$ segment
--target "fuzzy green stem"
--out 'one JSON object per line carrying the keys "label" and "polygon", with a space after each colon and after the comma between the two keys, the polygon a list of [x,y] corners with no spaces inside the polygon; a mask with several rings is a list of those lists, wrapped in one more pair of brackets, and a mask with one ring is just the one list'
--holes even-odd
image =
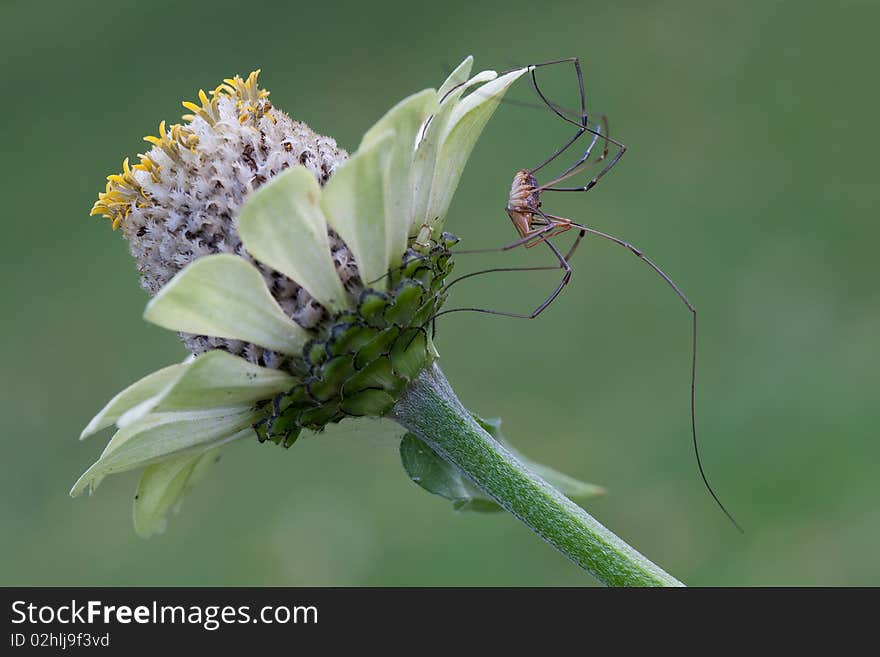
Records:
{"label": "fuzzy green stem", "polygon": [[478,486],[502,506],[575,563],[608,586],[683,586],[680,582],[628,545],[578,506],[533,473],[477,424],[455,395],[436,362],[413,380],[392,410],[390,416],[429,445],[445,459],[460,469]]}

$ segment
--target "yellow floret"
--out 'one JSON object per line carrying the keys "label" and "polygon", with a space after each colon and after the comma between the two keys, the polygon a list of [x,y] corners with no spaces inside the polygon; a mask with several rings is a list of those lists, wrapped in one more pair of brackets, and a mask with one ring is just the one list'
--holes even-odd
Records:
{"label": "yellow floret", "polygon": [[[198,92],[199,103],[186,101],[181,104],[193,113],[182,116],[184,120],[190,123],[198,116],[213,128],[220,119],[219,103],[222,98],[227,98],[235,103],[240,124],[252,120],[255,126],[264,115],[275,124],[276,120],[269,112],[273,107],[268,100],[269,91],[260,88],[257,81],[261,70],[257,69],[244,79],[237,75],[227,79],[208,94],[203,89]],[[139,163],[131,167],[128,158],[124,160],[122,173],[108,176],[105,191],[100,193],[89,215],[101,215],[111,220],[114,230],[129,216],[133,206],[143,207],[151,200],[135,177],[134,172],[147,172],[154,183],[160,183],[161,167],[154,158],[144,154],[138,154]],[[163,120],[159,125],[159,136],[145,136],[144,140],[160,150],[173,161],[181,163],[181,148],[196,153],[199,142],[198,136],[188,125],[174,124],[168,127]]]}

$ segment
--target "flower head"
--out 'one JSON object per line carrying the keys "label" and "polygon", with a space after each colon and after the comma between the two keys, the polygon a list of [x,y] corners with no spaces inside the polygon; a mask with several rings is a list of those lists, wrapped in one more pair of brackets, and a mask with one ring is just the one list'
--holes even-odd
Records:
{"label": "flower head", "polygon": [[[107,190],[100,194],[91,214],[101,214],[123,231],[140,273],[142,286],[152,297],[184,267],[203,255],[233,252],[256,265],[285,313],[308,328],[319,319],[323,310],[302,287],[275,271],[253,260],[243,248],[237,226],[239,210],[247,197],[268,180],[290,167],[302,167],[322,185],[348,156],[333,139],[316,134],[309,127],[274,108],[268,100],[269,92],[258,87],[258,70],[243,79],[238,76],[226,80],[209,94],[199,90],[199,104],[184,101],[183,106],[192,113],[184,116],[184,124],[159,123],[159,136],[144,137],[153,147],[132,167],[126,158],[121,174],[108,176]],[[196,354],[217,347],[264,365],[274,366],[279,363],[278,355],[255,346],[210,336],[182,335],[187,347]],[[338,238],[330,234],[331,248],[342,277],[354,288],[358,283],[352,257]]]}
{"label": "flower head", "polygon": [[[186,103],[185,124],[160,125],[159,136],[146,138],[154,147],[109,181],[91,213],[104,215],[121,228],[137,261],[143,287],[153,296],[144,315],[148,321],[180,332],[193,357],[143,378],[112,399],[83,432],[84,437],[113,424],[119,428],[96,463],[79,479],[71,494],[95,488],[105,475],[146,465],[135,499],[135,525],[140,534],[161,530],[165,517],[225,443],[249,435],[290,446],[304,429],[317,430],[348,417],[385,415],[407,386],[437,355],[425,327],[445,300],[444,281],[452,266],[449,248],[457,240],[442,233],[443,221],[469,154],[504,92],[526,69],[499,76],[489,70],[469,78],[473,59],[467,58],[438,90],[428,89],[403,99],[367,131],[351,158],[334,143],[273,107],[257,82],[258,72],[226,80],[210,94],[199,92],[199,103]],[[480,92],[464,93],[478,84]]]}

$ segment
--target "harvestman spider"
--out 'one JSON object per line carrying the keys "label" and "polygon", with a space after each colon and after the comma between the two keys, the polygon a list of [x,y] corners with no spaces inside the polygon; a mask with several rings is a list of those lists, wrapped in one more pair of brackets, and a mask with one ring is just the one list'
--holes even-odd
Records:
{"label": "harvestman spider", "polygon": [[[557,215],[547,213],[542,210],[541,193],[546,192],[588,192],[619,162],[627,147],[609,135],[607,124],[603,116],[604,135],[599,124],[589,127],[583,76],[579,58],[575,57],[539,63],[528,66],[533,88],[541,100],[553,113],[576,128],[575,134],[546,159],[535,167],[517,171],[514,177],[507,205],[505,209],[521,238],[500,248],[460,251],[456,254],[466,254],[508,251],[524,245],[527,249],[542,243],[548,247],[559,263],[554,266],[493,268],[470,273],[456,278],[447,285],[447,289],[456,283],[472,277],[488,273],[509,271],[564,270],[562,279],[550,296],[528,315],[473,307],[455,308],[439,312],[428,321],[433,322],[439,316],[456,312],[476,312],[525,319],[535,319],[557,298],[571,278],[572,269],[569,262],[585,235],[593,235],[612,242],[627,249],[646,264],[670,286],[692,315],[691,401],[691,423],[693,446],[700,475],[705,486],[718,506],[739,531],[743,530],[720,500],[709,483],[704,471],[697,442],[695,411],[696,352],[697,344],[697,311],[675,282],[638,248],[624,240]],[[580,112],[569,112],[550,101],[538,85],[536,72],[538,68],[572,62],[577,76],[579,88]],[[534,175],[562,155],[586,133],[590,133],[593,138],[581,157],[550,182],[539,185]],[[609,153],[609,142],[617,148],[612,158],[583,186],[559,186],[584,172],[589,165],[604,161]],[[565,255],[549,240],[572,229],[579,231],[575,240]],[[592,150],[600,138],[604,141],[603,152],[594,162],[590,162]]]}

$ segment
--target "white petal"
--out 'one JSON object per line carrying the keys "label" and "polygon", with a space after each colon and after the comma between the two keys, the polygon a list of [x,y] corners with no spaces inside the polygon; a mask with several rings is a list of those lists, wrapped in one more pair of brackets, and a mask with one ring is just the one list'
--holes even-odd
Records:
{"label": "white petal", "polygon": [[457,86],[463,84],[468,78],[472,69],[473,63],[473,56],[469,55],[455,68],[438,90],[438,98],[441,99],[451,90]]}
{"label": "white petal", "polygon": [[335,267],[331,254],[326,221],[319,202],[321,189],[313,174],[305,167],[295,166],[275,177],[252,194],[239,211],[239,233],[247,251],[258,260],[281,272],[305,288],[311,296],[333,311],[339,311],[349,307],[349,300]]}
{"label": "white petal", "polygon": [[328,221],[352,251],[364,284],[371,285],[383,278],[390,267],[389,243],[385,209],[384,180],[393,133],[389,132],[372,139],[369,147],[359,150],[336,170],[323,189],[322,204]]}
{"label": "white petal", "polygon": [[184,494],[190,490],[202,477],[208,465],[214,462],[219,455],[220,449],[216,448],[203,452],[170,458],[147,467],[141,475],[134,500],[133,509],[134,524],[136,532],[145,538],[155,533],[162,533],[165,528],[165,516],[169,510],[178,506]]}
{"label": "white petal", "polygon": [[261,367],[221,350],[213,350],[199,356],[179,370],[178,375],[154,396],[131,409],[118,419],[117,424],[121,428],[141,420],[147,413],[183,410],[195,410],[222,407],[243,406],[272,398],[278,393],[290,389],[298,382],[297,378],[279,370]]}
{"label": "white petal", "polygon": [[429,225],[437,218],[444,217],[448,209],[466,163],[478,138],[509,86],[527,71],[527,68],[521,68],[501,76],[487,83],[462,100],[452,111],[442,137],[431,189],[431,195],[426,216]]}
{"label": "white petal", "polygon": [[259,416],[250,406],[245,408],[215,409],[207,411],[180,412],[151,414],[140,422],[123,428],[116,433],[98,460],[80,478],[69,493],[73,496],[79,495],[87,486],[94,490],[106,475],[122,472],[158,462],[172,456],[198,452],[213,448],[235,439],[254,434],[251,426]]}
{"label": "white petal", "polygon": [[187,365],[183,363],[166,367],[150,374],[134,383],[112,398],[98,414],[94,417],[83,431],[80,438],[82,440],[115,423],[125,412],[152,397],[167,386]]}
{"label": "white petal", "polygon": [[385,179],[385,202],[388,242],[387,246],[389,262],[393,264],[399,263],[406,250],[412,221],[413,195],[413,161],[417,136],[426,119],[437,110],[437,92],[432,89],[426,89],[403,100],[390,110],[371,128],[364,135],[359,149],[369,148],[377,139],[382,139],[389,130],[394,132]]}
{"label": "white petal", "polygon": [[282,353],[298,354],[308,339],[307,332],[287,317],[269,292],[259,271],[244,259],[230,254],[219,254],[202,257],[194,261],[167,283],[148,304],[144,315],[145,319],[165,328],[201,335],[242,340]]}
{"label": "white petal", "polygon": [[433,226],[442,221],[443,216],[431,215],[429,207],[438,155],[450,116],[459,103],[462,94],[472,86],[495,79],[498,75],[493,71],[482,71],[463,83],[453,85],[447,93],[437,96],[443,99],[435,115],[431,117],[415,154],[413,179],[414,195],[413,219],[410,229],[410,234],[416,234],[424,223]]}

